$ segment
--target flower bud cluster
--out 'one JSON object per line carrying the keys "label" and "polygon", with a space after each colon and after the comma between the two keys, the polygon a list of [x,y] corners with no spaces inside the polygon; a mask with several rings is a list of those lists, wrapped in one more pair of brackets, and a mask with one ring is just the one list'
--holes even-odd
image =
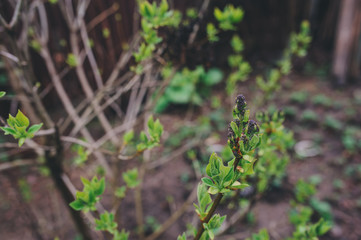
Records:
{"label": "flower bud cluster", "polygon": [[235,102],[235,106],[233,111],[234,119],[230,124],[228,128],[228,143],[233,153],[236,158],[241,159],[243,155],[245,155],[249,152],[253,150],[258,144],[260,139],[259,136],[259,127],[255,120],[249,120],[249,110],[247,109],[246,98],[242,95],[238,95]]}
{"label": "flower bud cluster", "polygon": [[246,112],[247,104],[246,100],[244,96],[244,95],[241,94],[237,96],[235,103],[236,104],[233,111],[233,115],[238,117],[241,121],[243,119]]}

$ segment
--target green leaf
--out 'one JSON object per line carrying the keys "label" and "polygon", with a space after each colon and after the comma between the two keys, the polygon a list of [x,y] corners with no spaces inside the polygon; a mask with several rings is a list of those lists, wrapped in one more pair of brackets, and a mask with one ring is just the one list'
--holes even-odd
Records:
{"label": "green leaf", "polygon": [[230,124],[233,131],[236,135],[238,137],[239,137],[239,133],[238,135],[239,131],[237,124],[236,124],[233,120]]}
{"label": "green leaf", "polygon": [[213,201],[207,191],[207,186],[204,184],[198,184],[197,191],[197,198],[199,206],[198,207],[195,203],[194,206],[196,207],[196,211],[200,216],[201,219],[206,216],[207,212],[206,209],[208,205]]}
{"label": "green leaf", "polygon": [[20,133],[20,136],[26,136],[26,126],[22,126],[20,127],[15,125],[15,130],[16,130],[19,135]]}
{"label": "green leaf", "polygon": [[125,197],[126,189],[127,189],[126,186],[122,186],[122,187],[117,188],[115,192],[115,196],[121,199]]}
{"label": "green leaf", "polygon": [[323,220],[325,219],[320,219],[318,223],[316,228],[316,232],[318,236],[324,235],[326,233],[332,228],[332,224],[330,222],[326,221]]}
{"label": "green leaf", "polygon": [[248,155],[245,155],[244,154],[243,159],[249,162],[250,163],[251,163],[255,160],[254,159],[252,156]]}
{"label": "green leaf", "polygon": [[244,48],[242,40],[238,37],[240,36],[234,35],[231,40],[231,45],[234,51],[238,53],[239,53],[244,50],[242,49]]}
{"label": "green leaf", "polygon": [[84,204],[81,200],[76,200],[74,201],[69,204],[74,210],[79,211],[83,209],[85,205]]}
{"label": "green leaf", "polygon": [[15,118],[21,126],[23,126],[28,127],[30,123],[28,118],[19,110],[18,111],[18,112]]}
{"label": "green leaf", "polygon": [[141,152],[142,151],[143,151],[149,147],[147,145],[143,143],[139,143],[138,145],[137,143],[137,151]]}
{"label": "green leaf", "polygon": [[232,189],[243,189],[250,186],[249,184],[243,183],[238,182],[240,181],[235,181],[231,186]]}
{"label": "green leaf", "polygon": [[248,108],[245,112],[245,113],[244,117],[243,122],[248,122],[249,120],[250,115],[250,111]]}
{"label": "green leaf", "polygon": [[96,226],[95,229],[98,230],[103,231],[107,231],[113,234],[116,230],[117,224],[118,223],[114,222],[114,214],[106,211],[100,215],[100,221],[99,219],[95,219]]}
{"label": "green leaf", "polygon": [[160,13],[163,14],[167,12],[169,7],[167,0],[162,0],[161,4],[159,6]]}
{"label": "green leaf", "polygon": [[224,177],[223,182],[223,187],[226,187],[230,185],[232,180],[233,180],[234,174],[233,167],[228,167],[229,169],[227,175]]}
{"label": "green leaf", "polygon": [[87,194],[88,192],[89,203],[95,203],[96,201],[96,196],[93,190],[88,190]]}
{"label": "green leaf", "polygon": [[163,130],[163,126],[160,122],[158,118],[155,122],[155,123],[154,129],[156,133],[159,137],[162,135],[164,128]]}
{"label": "green leaf", "polygon": [[10,113],[9,116],[7,120],[8,125],[12,128],[15,128],[16,125],[18,125],[18,122]]}
{"label": "green leaf", "polygon": [[134,137],[134,131],[132,130],[130,130],[124,134],[123,137],[123,142],[125,145],[130,143]]}
{"label": "green leaf", "polygon": [[39,123],[41,124],[36,124],[31,126],[28,130],[28,133],[33,134],[35,134],[39,129],[40,131],[41,126],[42,128],[43,123]]}
{"label": "green leaf", "polygon": [[91,182],[87,179],[83,177],[80,177],[82,182],[85,187],[90,187],[91,186]]}
{"label": "green leaf", "polygon": [[187,82],[183,84],[185,85],[179,86],[168,87],[165,93],[166,96],[170,102],[178,104],[185,104],[189,102],[190,102],[192,96],[195,91],[195,87],[191,82]]}
{"label": "green leaf", "polygon": [[264,229],[260,230],[260,232],[256,234],[252,234],[252,237],[250,238],[245,239],[247,240],[269,240],[269,235],[267,229]]}
{"label": "green leaf", "polygon": [[215,186],[211,179],[205,177],[200,180],[208,186],[211,186],[209,187]]}
{"label": "green leaf", "polygon": [[218,188],[214,187],[210,187],[208,190],[208,193],[214,195],[218,193],[219,193],[219,192]]}
{"label": "green leaf", "polygon": [[221,159],[218,157],[216,153],[213,153],[210,158],[209,163],[206,168],[206,172],[208,176],[212,178],[220,173],[219,167],[220,169],[220,164],[223,164]]}
{"label": "green leaf", "polygon": [[152,115],[150,115],[148,119],[148,120],[147,124],[149,129],[152,130],[154,129],[154,120]]}
{"label": "green leaf", "polygon": [[257,137],[258,139],[254,138],[257,136],[253,136],[252,138],[248,143],[246,149],[247,152],[252,151],[254,149],[255,149],[258,144],[259,140],[259,138]]}
{"label": "green leaf", "polygon": [[122,175],[123,179],[129,188],[133,188],[137,187],[140,183],[140,180],[138,178],[138,169],[136,168],[129,170],[123,173]]}
{"label": "green leaf", "polygon": [[168,99],[163,95],[157,102],[155,108],[154,107],[154,112],[159,113],[163,112],[168,106],[169,104]]}
{"label": "green leaf", "polygon": [[222,82],[221,81],[223,77],[223,73],[220,69],[216,68],[212,68],[206,73],[203,79],[204,83],[208,86],[211,86],[216,84],[220,82]]}
{"label": "green leaf", "polygon": [[78,65],[78,61],[76,56],[72,53],[69,53],[67,57],[66,62],[70,67],[76,67]]}
{"label": "green leaf", "polygon": [[187,238],[186,233],[182,233],[184,234],[178,236],[177,239],[178,240],[187,240]]}
{"label": "green leaf", "polygon": [[5,135],[10,135],[8,134],[12,135],[15,135],[16,133],[17,132],[13,129],[8,127],[0,127],[0,129],[2,129],[3,130]]}
{"label": "green leaf", "polygon": [[217,20],[220,21],[223,19],[223,15],[222,11],[218,8],[215,8],[214,11],[214,15]]}
{"label": "green leaf", "polygon": [[18,144],[20,148],[24,143],[26,139],[27,138],[20,138]]}
{"label": "green leaf", "polygon": [[99,182],[96,184],[96,188],[94,190],[94,194],[97,196],[99,196],[103,194],[105,190],[105,181],[104,177],[102,178],[101,178]]}
{"label": "green leaf", "polygon": [[126,232],[123,228],[121,232],[117,231],[114,232],[114,235],[113,240],[128,240],[129,234],[129,232]]}
{"label": "green leaf", "polygon": [[2,91],[0,91],[0,98],[6,95],[6,92]]}

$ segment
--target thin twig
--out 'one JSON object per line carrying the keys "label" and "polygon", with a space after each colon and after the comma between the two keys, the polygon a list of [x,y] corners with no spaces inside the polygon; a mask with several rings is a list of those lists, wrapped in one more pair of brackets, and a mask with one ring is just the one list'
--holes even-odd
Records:
{"label": "thin twig", "polygon": [[161,158],[156,161],[153,161],[148,164],[147,167],[148,170],[156,168],[170,161],[175,159],[179,156],[181,155],[188,150],[200,144],[200,140],[198,139],[194,139],[181,146],[181,147],[174,151],[172,151],[172,153]]}
{"label": "thin twig", "polygon": [[9,162],[7,162],[0,164],[0,171],[8,170],[9,169],[19,167],[30,165],[37,165],[38,163],[32,159],[24,159],[22,160],[17,160]]}
{"label": "thin twig", "polygon": [[3,24],[5,28],[10,29],[15,25],[18,19],[19,14],[20,10],[20,5],[21,7],[22,0],[18,0],[15,8],[14,13],[10,22],[11,23],[7,23],[5,19],[0,15],[0,20],[2,24]]}
{"label": "thin twig", "polygon": [[[68,26],[71,31],[70,36],[70,43],[72,51],[78,63],[75,68],[79,80],[82,88],[86,96],[89,100],[94,98],[94,94],[92,89],[88,81],[82,64],[79,63],[79,52],[80,52],[78,44],[78,39],[77,32],[80,26],[80,25],[69,24]],[[105,132],[110,134],[112,143],[115,145],[119,142],[115,135],[112,131],[112,127],[105,115],[100,109],[99,103],[96,101],[91,101],[91,105],[96,113],[102,127],[104,128]],[[89,49],[88,43],[84,43],[89,53]],[[64,15],[65,18],[68,15]],[[71,20],[67,22],[72,22]]]}
{"label": "thin twig", "polygon": [[199,22],[193,26],[193,30],[189,37],[188,41],[188,45],[191,45],[194,41],[196,37],[200,27],[200,23],[201,21],[204,17],[206,11],[210,2],[210,0],[205,0],[202,5],[200,11],[199,9],[198,18]]}
{"label": "thin twig", "polygon": [[8,52],[2,51],[0,51],[0,55],[4,55],[3,56],[8,58],[13,61],[17,63],[19,63],[19,58]]}
{"label": "thin twig", "polygon": [[96,26],[100,23],[102,22],[108,17],[116,12],[119,8],[119,4],[115,3],[112,6],[102,12],[90,21],[86,26],[86,30],[89,32]]}
{"label": "thin twig", "polygon": [[[70,99],[65,90],[61,82],[56,70],[48,49],[47,46],[42,46],[41,51],[41,55],[44,59],[52,81],[57,92],[62,102],[64,107],[67,112],[71,117],[74,123],[76,124],[80,119],[72,104]],[[99,152],[94,152],[94,154],[105,169],[107,173],[111,176],[112,174],[111,170],[104,156]],[[79,130],[82,134],[90,144],[91,144],[95,143],[91,135],[87,129],[83,128]]]}

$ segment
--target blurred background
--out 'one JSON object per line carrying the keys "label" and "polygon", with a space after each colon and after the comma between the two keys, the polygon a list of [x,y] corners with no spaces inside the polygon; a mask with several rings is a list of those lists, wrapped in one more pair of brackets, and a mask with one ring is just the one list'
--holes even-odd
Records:
{"label": "blurred background", "polygon": [[[239,204],[243,210],[248,203],[249,209],[225,229],[219,239],[244,239],[260,229],[267,228],[272,239],[282,239],[291,235],[294,228],[289,220],[290,203],[299,189],[313,188],[309,204],[314,212],[311,218],[315,222],[320,216],[333,223],[331,230],[319,239],[335,239],[354,240],[361,239],[361,81],[361,0],[286,0],[182,1],[168,0],[169,7],[182,13],[182,20],[176,27],[160,26],[157,30],[162,42],[158,44],[151,60],[139,63],[150,68],[138,75],[131,68],[138,62],[131,56],[139,47],[143,30],[138,6],[141,1],[110,0],[72,1],[68,0],[30,1],[2,0],[0,4],[0,90],[8,92],[1,100],[0,114],[3,126],[9,113],[15,115],[19,107],[35,123],[44,122],[44,117],[36,106],[37,99],[41,102],[51,121],[60,128],[60,135],[83,139],[82,133],[72,135],[75,125],[54,80],[62,82],[64,90],[74,108],[81,113],[103,86],[110,87],[100,103],[117,96],[114,101],[102,110],[113,129],[118,124],[124,127],[114,133],[120,138],[127,129],[133,128],[138,132],[143,129],[143,119],[152,113],[163,123],[164,131],[160,147],[152,151],[143,177],[144,183],[142,187],[143,224],[145,236],[151,236],[180,208],[184,206],[184,210],[178,221],[154,239],[175,239],[182,232],[190,228],[187,224],[197,224],[192,204],[192,190],[199,181],[211,153],[216,152],[227,158],[227,129],[235,96],[240,93],[245,95],[252,113],[264,111],[271,115],[282,109],[285,129],[294,134],[283,138],[285,149],[280,156],[287,155],[288,159],[283,172],[270,180],[269,186],[261,191],[255,188],[236,194],[245,201],[226,199],[221,210],[231,216]],[[31,144],[19,150],[11,137],[0,135],[0,233],[3,239],[80,239],[65,202],[51,177],[45,154],[48,141],[44,136],[53,128],[45,123],[44,134],[37,139],[38,148]],[[66,173],[77,189],[81,188],[79,177],[102,173],[92,152],[87,160],[81,159],[76,142],[63,138],[65,151],[61,174]],[[243,18],[232,31],[218,31],[218,42],[207,41],[207,23],[217,23],[213,9],[224,9],[229,3],[244,10]],[[272,69],[276,68],[290,45],[290,35],[304,31],[301,25],[304,20],[308,20],[306,33],[312,40],[306,47],[307,54],[291,55],[292,66],[289,73],[280,75],[272,84]],[[253,70],[246,70],[231,87],[231,93],[227,89],[229,77],[235,70],[228,57],[235,53],[230,42],[235,34],[242,39],[242,61],[247,61]],[[139,223],[135,218],[134,195],[124,198],[117,221],[122,228],[134,231]],[[94,117],[85,124],[96,144],[99,140],[107,150],[117,148],[114,139],[102,141],[109,131],[102,129],[105,120]],[[117,162],[118,174],[126,169],[142,165],[141,159]],[[83,1],[86,6],[79,29],[77,19],[70,17],[81,13]],[[83,75],[94,94],[87,94],[81,81]],[[178,100],[164,97],[172,86]],[[111,206],[111,192],[106,192],[104,206]],[[163,70],[170,65],[176,75],[164,74]],[[137,75],[137,88],[126,88]],[[257,79],[260,75],[269,80],[262,85]],[[19,15],[17,21],[12,21],[19,3]],[[81,41],[83,32],[87,33],[87,43]],[[105,156],[106,161],[113,163],[112,156]],[[193,96],[181,100],[191,90]],[[130,239],[140,239],[138,235],[132,233]],[[114,84],[107,86],[115,73]],[[67,6],[72,6],[74,11],[69,14]],[[192,82],[191,88],[181,88]],[[201,82],[210,78],[211,83]],[[78,68],[80,60],[82,70]]]}

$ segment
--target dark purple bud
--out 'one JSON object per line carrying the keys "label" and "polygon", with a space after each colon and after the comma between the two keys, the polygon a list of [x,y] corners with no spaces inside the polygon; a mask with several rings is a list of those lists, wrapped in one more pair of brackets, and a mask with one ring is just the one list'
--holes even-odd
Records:
{"label": "dark purple bud", "polygon": [[230,125],[229,123],[228,130],[228,134],[227,135],[229,140],[232,141],[233,141],[234,137],[235,139],[235,134],[233,130]]}
{"label": "dark purple bud", "polygon": [[237,96],[236,100],[235,104],[236,102],[236,106],[239,111],[243,113],[245,108],[246,108],[246,104],[247,105],[245,97],[241,94]]}
{"label": "dark purple bud", "polygon": [[257,121],[251,120],[250,120],[248,124],[248,132],[246,132],[250,135],[252,135],[259,132],[259,128],[256,122]]}
{"label": "dark purple bud", "polygon": [[245,146],[248,142],[248,138],[244,135],[243,135],[240,140],[243,141],[243,142]]}

